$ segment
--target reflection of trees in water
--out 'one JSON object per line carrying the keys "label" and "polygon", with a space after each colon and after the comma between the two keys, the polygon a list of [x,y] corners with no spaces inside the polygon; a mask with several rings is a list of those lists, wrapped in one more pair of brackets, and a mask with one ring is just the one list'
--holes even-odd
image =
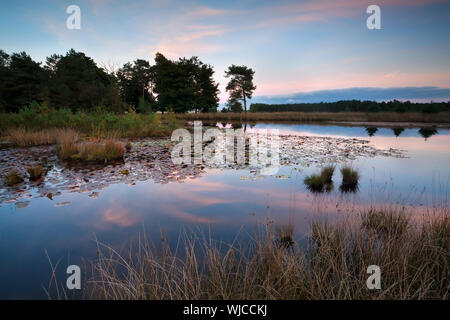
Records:
{"label": "reflection of trees in water", "polygon": [[366,127],[366,131],[370,137],[374,136],[374,135],[378,130],[378,128],[376,127]]}
{"label": "reflection of trees in water", "polygon": [[399,137],[401,134],[405,129],[406,128],[399,127],[395,127],[397,128],[392,128],[393,132],[396,137]]}
{"label": "reflection of trees in water", "polygon": [[438,134],[438,129],[437,131],[436,127],[422,127],[424,128],[420,128],[418,132],[426,140],[430,137],[436,134]]}

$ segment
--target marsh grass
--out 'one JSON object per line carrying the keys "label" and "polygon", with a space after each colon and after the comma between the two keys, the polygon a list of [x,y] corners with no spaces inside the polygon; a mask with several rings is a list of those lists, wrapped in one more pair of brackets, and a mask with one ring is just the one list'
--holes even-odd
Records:
{"label": "marsh grass", "polygon": [[[140,237],[137,246],[124,255],[109,246],[98,243],[98,257],[92,264],[84,293],[85,298],[106,299],[258,299],[449,299],[449,266],[450,224],[448,207],[443,215],[422,218],[420,222],[415,220],[405,212],[395,211],[372,210],[351,221],[343,220],[332,223],[318,222],[311,223],[311,233],[304,240],[304,244],[287,247],[280,244],[281,238],[288,234],[290,243],[293,228],[278,230],[278,240],[272,228],[266,228],[265,234],[255,237],[249,242],[236,240],[227,244],[187,234],[182,245],[173,251],[169,247],[166,239],[162,238],[161,250],[156,250],[144,237]],[[381,290],[369,290],[366,286],[368,265],[378,265],[381,270]]]}
{"label": "marsh grass", "polygon": [[24,179],[22,175],[16,170],[11,170],[10,172],[6,173],[4,177],[5,181],[8,186],[13,186],[18,184],[24,181]]}
{"label": "marsh grass", "polygon": [[40,165],[35,165],[37,166],[32,166],[27,168],[27,171],[29,175],[29,179],[32,181],[38,180],[39,179],[43,176],[44,172],[44,170],[42,166]]}
{"label": "marsh grass", "polygon": [[335,165],[329,165],[322,168],[320,174],[313,174],[304,178],[304,182],[308,190],[315,193],[320,193],[324,191],[330,192],[333,188],[333,182],[332,178],[335,170]]}
{"label": "marsh grass", "polygon": [[357,190],[358,188],[359,180],[360,176],[357,170],[347,166],[341,167],[342,181],[340,188],[341,192],[353,192]]}
{"label": "marsh grass", "polygon": [[304,180],[304,182],[308,190],[310,190],[312,192],[318,193],[323,192],[325,184],[322,176],[317,174],[312,174],[314,175],[307,176]]}
{"label": "marsh grass", "polygon": [[27,147],[43,145],[50,145],[54,144],[59,143],[73,142],[79,140],[79,134],[75,131],[71,129],[55,129],[33,130],[27,130],[23,128],[17,128],[8,130],[7,135],[8,139],[13,145],[21,147]]}
{"label": "marsh grass", "polygon": [[121,142],[110,140],[103,141],[99,139],[98,141],[79,143],[75,143],[71,142],[58,145],[57,152],[59,156],[62,160],[69,160],[91,162],[104,162],[123,159],[125,148]]}
{"label": "marsh grass", "polygon": [[284,121],[289,122],[293,121],[310,122],[334,122],[338,121],[343,122],[413,122],[436,123],[450,123],[450,112],[445,112],[425,114],[418,112],[396,113],[398,112],[259,112],[235,113],[229,112],[225,113],[219,112],[214,113],[206,113],[180,114],[176,116],[181,119],[191,121],[195,120],[210,121],[212,122],[217,121],[238,122],[243,121]]}

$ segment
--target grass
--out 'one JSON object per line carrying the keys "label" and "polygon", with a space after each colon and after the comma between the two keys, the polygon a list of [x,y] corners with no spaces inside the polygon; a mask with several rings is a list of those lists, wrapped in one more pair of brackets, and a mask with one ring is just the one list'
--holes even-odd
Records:
{"label": "grass", "polygon": [[323,177],[321,175],[313,174],[314,175],[307,176],[304,180],[304,182],[308,189],[309,190],[312,192],[323,192],[325,184],[324,181]]}
{"label": "grass", "polygon": [[32,166],[27,168],[27,171],[29,175],[29,178],[32,182],[41,178],[44,172],[44,170],[42,166],[40,165],[35,165],[37,166]]}
{"label": "grass", "polygon": [[13,129],[9,129],[7,133],[8,139],[13,145],[21,147],[26,147],[44,145],[50,145],[63,142],[72,141],[77,141],[79,138],[79,134],[75,131],[71,129],[55,129],[33,130],[27,130],[23,128],[17,128]]}
{"label": "grass", "polygon": [[17,171],[16,170],[12,170],[5,175],[5,181],[8,186],[13,186],[20,183],[24,181],[24,179],[22,175]]}
{"label": "grass", "polygon": [[90,162],[106,162],[110,161],[123,159],[125,148],[122,143],[112,140],[107,140],[105,141],[99,141],[83,143],[77,143],[71,142],[58,145],[57,151],[59,156],[62,160],[72,160]]}
{"label": "grass", "polygon": [[320,174],[315,174],[308,176],[304,179],[304,183],[311,192],[319,193],[325,191],[323,190],[330,191],[333,189],[333,183],[332,179],[335,169],[335,165],[331,165],[323,167]]}
{"label": "grass", "polygon": [[244,119],[248,121],[280,121],[313,122],[332,122],[336,121],[345,122],[411,122],[436,123],[450,123],[450,112],[445,112],[426,114],[418,112],[399,113],[395,112],[372,112],[368,113],[364,112],[247,112],[247,114],[241,113],[224,113],[218,112],[216,113],[202,113],[180,114],[176,116],[180,119],[191,121],[195,120],[210,121],[218,121],[237,122]]}
{"label": "grass", "polygon": [[356,170],[346,166],[341,168],[342,179],[342,183],[340,187],[341,191],[346,192],[351,192],[357,190],[360,176],[359,175],[358,171],[356,171]]}
{"label": "grass", "polygon": [[[123,255],[108,246],[99,243],[97,259],[92,263],[84,294],[85,298],[102,299],[154,299],[158,300],[175,299],[259,299],[444,299],[449,299],[450,225],[449,211],[447,207],[445,213],[424,217],[419,222],[405,211],[371,209],[350,221],[344,219],[333,223],[319,222],[312,223],[310,232],[301,244],[285,246],[280,244],[281,239],[289,239],[281,243],[294,243],[292,227],[276,231],[280,237],[274,237],[273,228],[267,225],[265,234],[255,236],[249,243],[238,240],[225,244],[191,235],[186,236],[183,248],[172,250],[163,236],[161,250],[156,250],[145,237],[140,237],[136,248]],[[381,290],[369,290],[366,285],[368,265],[378,265],[381,270]]]}
{"label": "grass", "polygon": [[[51,109],[43,105],[23,108],[17,113],[0,114],[0,135],[9,135],[13,142],[26,146],[41,144],[51,144],[55,143],[55,139],[58,135],[52,134],[55,129],[73,130],[87,136],[102,138],[109,138],[112,136],[123,138],[160,137],[170,135],[173,129],[179,127],[179,121],[171,114],[166,114],[162,117],[158,114],[139,114],[133,111],[121,115],[108,112],[98,108],[94,111],[90,112],[79,111],[74,113],[67,109]],[[33,132],[41,132],[34,136],[29,134]],[[28,137],[23,137],[24,132],[28,133]],[[17,128],[22,128],[19,132]],[[11,129],[14,134],[10,134]]]}

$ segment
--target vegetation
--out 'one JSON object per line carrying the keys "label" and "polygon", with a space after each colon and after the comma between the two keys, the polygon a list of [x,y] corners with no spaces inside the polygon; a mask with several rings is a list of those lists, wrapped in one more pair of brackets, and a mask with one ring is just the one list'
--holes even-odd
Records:
{"label": "vegetation", "polygon": [[52,55],[47,58],[44,65],[34,61],[25,52],[8,54],[0,49],[0,112],[18,112],[20,108],[30,105],[33,101],[57,109],[66,109],[75,113],[79,111],[90,112],[95,110],[98,106],[109,112],[122,113],[131,109],[143,114],[147,114],[153,111],[168,111],[179,112],[196,111],[209,112],[217,110],[218,104],[218,86],[213,79],[214,69],[209,65],[205,64],[195,57],[189,59],[181,58],[177,61],[171,61],[158,52],[153,66],[147,61],[138,59],[132,63],[127,63],[117,70],[113,67],[99,68],[94,60],[82,53],[72,49],[64,55]]}
{"label": "vegetation", "polygon": [[32,166],[26,169],[29,175],[29,178],[32,182],[41,178],[44,172],[44,170],[42,166],[40,165],[35,165],[37,166]]}
{"label": "vegetation", "polygon": [[[307,122],[393,122],[402,123],[406,122],[441,123],[450,123],[450,112],[446,112],[427,114],[416,112],[399,113],[395,112],[379,112],[375,113],[357,112],[251,112],[246,114],[246,120],[250,122],[263,121]],[[177,118],[191,121],[196,120],[208,121],[212,123],[217,121],[238,122],[242,121],[242,114],[238,112],[218,112],[216,113],[178,114]]]}
{"label": "vegetation", "polygon": [[304,182],[308,189],[312,192],[323,192],[325,184],[324,181],[323,177],[321,175],[313,174],[314,175],[307,176],[304,180]]}
{"label": "vegetation", "polygon": [[24,181],[24,180],[22,176],[18,171],[14,170],[12,170],[5,175],[5,179],[6,183],[8,186],[12,186],[20,183]]}
{"label": "vegetation", "polygon": [[228,107],[228,111],[238,112],[242,111],[242,105],[240,101],[244,102],[243,103],[243,110],[247,113],[247,99],[251,99],[253,92],[257,87],[253,84],[254,71],[252,69],[245,66],[241,66],[231,65],[225,73],[225,78],[231,78],[226,87],[226,91],[229,92]]}
{"label": "vegetation", "polygon": [[111,140],[105,140],[107,141],[102,141],[83,143],[78,144],[73,142],[65,143],[59,145],[57,150],[60,158],[64,160],[78,160],[90,162],[104,162],[116,160],[123,159],[124,154],[125,150],[124,146],[119,142]]}
{"label": "vegetation", "polygon": [[340,187],[341,191],[346,192],[351,192],[355,191],[358,187],[359,179],[360,178],[359,173],[355,170],[349,167],[346,166],[341,168],[342,179],[342,183]]}
{"label": "vegetation", "polygon": [[[398,209],[372,209],[351,221],[341,220],[334,223],[318,222],[312,223],[310,235],[296,245],[282,246],[273,233],[273,228],[267,225],[265,234],[258,235],[249,243],[235,241],[231,244],[222,245],[211,240],[186,236],[183,255],[171,250],[163,238],[162,250],[157,250],[144,238],[137,243],[138,250],[131,250],[125,256],[105,245],[99,243],[98,258],[93,264],[87,283],[86,298],[107,299],[304,299],[449,299],[448,279],[450,234],[450,221],[448,209],[444,212],[418,220],[408,212]],[[382,273],[380,290],[369,290],[366,285],[368,265],[378,265]],[[290,234],[286,243],[294,241]]]}
{"label": "vegetation", "polygon": [[[43,144],[52,144],[57,143],[58,137],[70,135],[74,135],[74,139],[78,136],[77,132],[94,137],[110,138],[111,136],[129,138],[148,137],[155,137],[166,136],[170,134],[172,130],[178,126],[177,119],[169,114],[166,114],[162,120],[160,114],[139,114],[133,111],[126,114],[120,115],[110,112],[105,111],[99,108],[94,111],[89,113],[81,111],[73,112],[68,109],[54,109],[33,102],[29,107],[21,108],[18,113],[0,114],[0,134],[4,134],[8,136],[12,143],[21,146],[29,146]],[[63,131],[56,129],[64,129]]]}
{"label": "vegetation", "polygon": [[328,165],[330,166],[325,166],[321,171],[321,177],[322,177],[325,184],[330,184],[333,182],[332,179],[335,170],[335,166],[333,165]]}
{"label": "vegetation", "polygon": [[35,130],[27,130],[23,128],[16,129],[12,128],[7,131],[8,138],[10,142],[14,145],[21,147],[26,147],[44,145],[49,145],[64,141],[76,141],[80,138],[76,131],[69,129],[48,129],[33,131]]}
{"label": "vegetation", "polygon": [[421,112],[427,114],[450,111],[450,101],[438,103],[434,102],[430,103],[413,103],[409,101],[403,102],[396,100],[385,102],[350,100],[341,100],[343,101],[331,102],[309,103],[281,104],[269,104],[257,103],[251,104],[250,109],[251,112],[372,112],[395,112],[401,114],[407,112]]}

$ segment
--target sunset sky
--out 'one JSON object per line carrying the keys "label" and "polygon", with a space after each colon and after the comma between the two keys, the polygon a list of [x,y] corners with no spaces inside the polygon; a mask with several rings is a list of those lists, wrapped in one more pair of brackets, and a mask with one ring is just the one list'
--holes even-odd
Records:
{"label": "sunset sky", "polygon": [[[426,0],[385,0],[263,1],[259,0],[197,1],[130,1],[108,0],[72,1],[52,0],[43,1],[1,0],[0,5],[0,48],[8,53],[25,51],[38,61],[53,53],[63,54],[71,48],[84,52],[98,63],[113,63],[120,66],[125,62],[140,58],[153,61],[155,52],[160,52],[171,58],[199,56],[202,61],[213,65],[220,85],[222,102],[226,99],[224,72],[230,64],[243,64],[255,69],[256,96],[286,95],[313,91],[361,87],[417,87],[432,86],[448,89],[438,93],[445,96],[450,90],[450,1]],[[366,26],[366,9],[371,3],[381,7],[381,30],[368,30]],[[67,8],[71,3],[81,7],[81,30],[66,29]]]}

